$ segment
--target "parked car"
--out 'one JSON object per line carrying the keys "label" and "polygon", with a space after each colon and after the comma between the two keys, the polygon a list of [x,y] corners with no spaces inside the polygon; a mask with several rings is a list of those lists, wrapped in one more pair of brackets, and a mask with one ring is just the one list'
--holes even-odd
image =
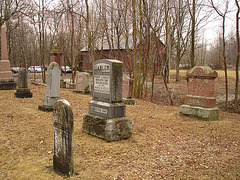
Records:
{"label": "parked car", "polygon": [[72,71],[70,67],[68,66],[61,66],[61,69],[64,74],[66,70],[66,73],[71,73]]}
{"label": "parked car", "polygon": [[[35,66],[35,72],[38,73],[42,72],[42,70],[41,66]],[[28,72],[33,73],[34,71],[34,66],[30,66],[28,69]]]}
{"label": "parked car", "polygon": [[13,72],[11,73],[18,73],[20,68],[21,67],[12,67],[9,69]]}

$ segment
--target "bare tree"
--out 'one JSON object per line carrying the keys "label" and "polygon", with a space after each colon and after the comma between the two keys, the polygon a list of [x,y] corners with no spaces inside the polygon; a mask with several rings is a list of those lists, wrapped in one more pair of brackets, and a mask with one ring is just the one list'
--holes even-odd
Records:
{"label": "bare tree", "polygon": [[239,112],[238,111],[238,104],[239,88],[239,73],[238,71],[239,67],[240,51],[240,46],[239,29],[239,21],[240,17],[239,16],[240,12],[240,8],[238,0],[235,0],[235,3],[237,7],[236,20],[236,32],[237,48],[237,52],[236,69],[236,76],[235,91],[234,110],[235,113]]}
{"label": "bare tree", "polygon": [[211,4],[213,8],[216,12],[222,19],[222,35],[223,49],[222,53],[224,64],[225,80],[226,99],[225,104],[225,109],[227,112],[228,106],[228,86],[227,69],[226,54],[226,50],[225,33],[225,24],[226,16],[228,12],[228,10],[229,0],[226,0],[225,3],[225,8],[223,12],[216,6],[215,5],[213,1],[214,0],[211,0]]}
{"label": "bare tree", "polygon": [[179,73],[179,65],[182,58],[185,54],[187,50],[187,45],[189,40],[190,30],[191,25],[190,24],[191,21],[189,21],[187,20],[188,16],[187,10],[187,6],[186,2],[182,0],[177,0],[179,1],[175,1],[173,5],[173,11],[172,17],[173,15],[173,21],[175,26],[174,30],[175,34],[173,43],[176,50],[176,81],[178,81],[180,80]]}

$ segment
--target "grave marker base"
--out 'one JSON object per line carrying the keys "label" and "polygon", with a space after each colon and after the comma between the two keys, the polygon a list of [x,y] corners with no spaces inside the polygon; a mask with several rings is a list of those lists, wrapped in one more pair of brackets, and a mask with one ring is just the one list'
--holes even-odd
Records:
{"label": "grave marker base", "polygon": [[22,89],[17,89],[17,93],[16,91],[15,96],[17,98],[32,98],[32,93],[31,93],[29,88],[20,88]]}
{"label": "grave marker base", "polygon": [[92,99],[89,103],[89,113],[92,114],[98,115],[107,118],[114,118],[125,117],[126,115],[126,108],[125,104],[121,102],[119,103],[109,103],[93,100]]}
{"label": "grave marker base", "polygon": [[16,83],[15,83],[13,78],[2,78],[4,79],[0,79],[0,90],[15,90],[16,88]]}
{"label": "grave marker base", "polygon": [[53,110],[53,106],[40,105],[42,106],[38,106],[38,109],[42,111],[48,112],[52,112]]}
{"label": "grave marker base", "polygon": [[95,115],[89,114],[85,114],[83,117],[83,132],[84,132],[91,135],[105,140],[109,142],[114,141],[130,138],[132,134],[132,119],[124,117],[118,118],[114,118],[110,119]]}
{"label": "grave marker base", "polygon": [[76,89],[73,89],[73,92],[76,93],[86,94],[90,94],[91,93],[88,89],[88,91]]}
{"label": "grave marker base", "polygon": [[213,108],[206,108],[195,106],[185,105],[181,105],[180,108],[180,114],[182,115],[186,115],[191,117],[195,117],[203,120],[209,121],[214,120],[218,120],[219,118],[219,109],[215,107]]}
{"label": "grave marker base", "polygon": [[131,98],[122,98],[122,102],[127,105],[135,105],[135,99]]}

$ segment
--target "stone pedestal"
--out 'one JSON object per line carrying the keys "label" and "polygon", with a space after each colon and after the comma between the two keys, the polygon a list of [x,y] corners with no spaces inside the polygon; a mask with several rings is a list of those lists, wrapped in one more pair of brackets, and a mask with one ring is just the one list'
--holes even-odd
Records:
{"label": "stone pedestal", "polygon": [[212,70],[210,67],[206,66],[197,66],[192,69],[188,71],[187,72],[186,74],[188,78],[188,95],[185,96],[184,101],[184,105],[180,105],[180,114],[194,117],[205,120],[218,120],[219,118],[219,110],[216,106],[216,100],[214,96],[214,81],[217,76],[217,72]]}
{"label": "stone pedestal", "polygon": [[131,98],[122,98],[122,102],[127,105],[135,105],[135,99]]}
{"label": "stone pedestal", "polygon": [[29,88],[18,88],[15,94],[15,97],[20,98],[32,98],[32,93],[31,93]]}
{"label": "stone pedestal", "polygon": [[206,108],[195,106],[185,105],[181,105],[180,108],[180,114],[182,115],[186,115],[192,117],[196,117],[202,120],[218,120],[219,118],[219,109],[215,107],[211,108]]}
{"label": "stone pedestal", "polygon": [[0,69],[0,90],[15,90],[16,88],[16,82],[15,84],[14,79],[11,71],[10,70],[10,61],[8,59],[7,43],[6,38],[6,31],[5,26],[4,24],[1,28],[1,52]]}
{"label": "stone pedestal", "polygon": [[124,117],[118,118],[114,118],[110,119],[95,115],[91,114],[87,114],[83,116],[83,132],[97,137],[105,140],[109,142],[124,139],[131,137],[132,133],[132,120],[129,118]]}
{"label": "stone pedestal", "polygon": [[14,82],[14,78],[0,78],[0,90],[15,90],[16,88],[16,83]]}
{"label": "stone pedestal", "polygon": [[93,98],[89,105],[89,114],[83,115],[83,131],[89,134],[103,139],[107,141],[114,141],[124,139],[131,137],[132,133],[132,121],[130,118],[126,118],[126,107],[122,100],[122,62],[115,60],[99,60],[94,62],[93,67],[94,68],[93,75]]}

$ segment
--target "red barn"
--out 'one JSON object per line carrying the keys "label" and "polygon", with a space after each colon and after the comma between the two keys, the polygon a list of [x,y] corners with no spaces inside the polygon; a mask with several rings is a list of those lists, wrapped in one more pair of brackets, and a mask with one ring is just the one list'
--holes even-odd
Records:
{"label": "red barn", "polygon": [[[119,60],[123,62],[123,72],[128,72],[133,69],[133,43],[132,38],[128,40],[128,48],[126,48],[126,39],[122,39],[117,43],[108,43],[105,39],[105,41],[100,40],[100,43],[96,43],[94,53],[94,61],[98,60],[99,59],[115,59]],[[165,46],[159,39],[158,42],[158,50],[156,44],[156,39],[151,36],[150,38],[146,39],[143,40],[142,47],[142,63],[146,63],[148,61],[147,67],[150,68],[150,67],[154,68],[155,72],[158,73],[160,72],[160,64],[161,62],[164,74],[167,72],[167,67],[168,63],[166,61],[166,53]],[[83,71],[92,71],[92,63],[89,57],[89,52],[87,46],[81,50],[82,57],[81,62],[82,60],[80,70]],[[137,44],[137,63],[139,63],[139,51],[140,45],[138,39]],[[160,56],[159,57],[157,51],[159,51]]]}

